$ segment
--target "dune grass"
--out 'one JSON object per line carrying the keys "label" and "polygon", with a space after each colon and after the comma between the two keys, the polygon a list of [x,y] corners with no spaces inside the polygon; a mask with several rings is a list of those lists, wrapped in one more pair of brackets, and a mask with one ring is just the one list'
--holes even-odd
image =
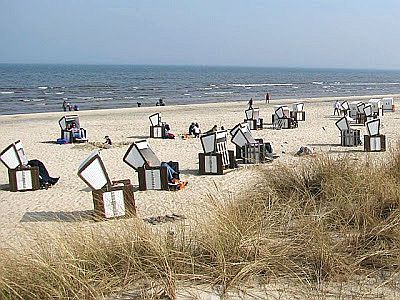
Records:
{"label": "dune grass", "polygon": [[306,159],[300,167],[277,165],[273,170],[261,168],[256,172],[257,183],[252,189],[235,198],[210,195],[207,211],[201,214],[210,216],[191,227],[176,226],[164,233],[154,232],[140,220],[110,221],[102,226],[94,226],[89,235],[87,230],[77,230],[54,237],[42,237],[34,249],[0,253],[0,299],[90,299],[101,298],[124,289],[153,290],[152,294],[141,294],[140,298],[156,298],[162,296],[175,300],[177,285],[206,283],[218,287],[221,294],[250,282],[267,283],[281,278],[303,286],[317,287],[326,283],[348,283],[358,279],[379,279],[380,285],[393,285],[396,289],[400,267],[400,150],[396,149],[386,161],[354,160],[347,156],[336,158],[324,157]]}

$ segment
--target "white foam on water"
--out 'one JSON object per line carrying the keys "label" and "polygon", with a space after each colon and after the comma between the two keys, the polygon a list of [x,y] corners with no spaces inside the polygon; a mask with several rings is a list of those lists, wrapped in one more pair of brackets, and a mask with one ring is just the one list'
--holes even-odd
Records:
{"label": "white foam on water", "polygon": [[318,82],[315,81],[311,83],[317,85],[321,85],[324,83],[322,82]]}
{"label": "white foam on water", "polygon": [[57,92],[54,94],[59,95],[61,95],[65,93],[63,92]]}
{"label": "white foam on water", "polygon": [[49,88],[46,86],[39,86],[38,89],[45,90]]}
{"label": "white foam on water", "polygon": [[14,92],[12,91],[4,91],[0,92],[0,94],[14,94]]}
{"label": "white foam on water", "polygon": [[186,96],[191,96],[193,94],[188,93],[186,93],[182,95]]}
{"label": "white foam on water", "polygon": [[124,99],[133,99],[136,97],[132,96],[125,96]]}
{"label": "white foam on water", "polygon": [[293,84],[289,83],[261,83],[253,84],[235,83],[231,83],[233,84],[228,84],[228,86],[239,87],[256,87],[273,86],[293,86]]}

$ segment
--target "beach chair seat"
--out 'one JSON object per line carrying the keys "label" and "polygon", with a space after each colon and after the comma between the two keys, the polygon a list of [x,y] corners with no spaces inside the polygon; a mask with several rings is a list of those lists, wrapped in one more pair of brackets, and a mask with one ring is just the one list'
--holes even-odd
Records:
{"label": "beach chair seat", "polygon": [[394,100],[393,97],[384,97],[386,98],[382,98],[382,108],[384,112],[394,112],[395,110]]}
{"label": "beach chair seat", "polygon": [[201,143],[202,143],[203,153],[199,153],[199,171],[200,175],[222,175],[226,169],[231,169],[236,168],[236,160],[234,156],[234,151],[228,150],[227,147],[227,131],[223,131],[213,132],[205,134],[200,137]]}
{"label": "beach chair seat", "polygon": [[335,124],[340,131],[341,133],[341,146],[350,147],[361,145],[360,133],[360,129],[354,129],[350,128],[349,122],[349,118],[348,116],[344,116],[335,123]]}
{"label": "beach chair seat", "polygon": [[61,129],[61,135],[60,139],[65,141],[68,143],[83,143],[88,141],[87,137],[87,133],[86,129],[85,129],[80,126],[79,117],[78,115],[66,115],[61,118],[58,123]]}
{"label": "beach chair seat", "polygon": [[142,140],[133,143],[128,149],[124,156],[123,161],[131,167],[138,173],[139,189],[140,191],[149,190],[177,190],[181,187],[179,184],[171,182],[168,178],[168,170],[170,166],[176,173],[175,178],[179,180],[179,163],[171,161],[167,163],[166,162],[162,163],[155,154],[148,144],[146,140]]}
{"label": "beach chair seat", "polygon": [[133,187],[129,179],[113,181],[110,180],[101,157],[99,151],[93,151],[86,159],[82,161],[78,169],[78,176],[89,186],[92,191],[92,196],[94,207],[94,214],[95,220],[123,218],[131,217],[136,215],[136,210]]}
{"label": "beach chair seat", "polygon": [[156,113],[149,116],[150,124],[151,122],[150,129],[150,138],[165,138],[166,136],[166,129],[165,127],[166,123],[161,121],[161,113]]}
{"label": "beach chair seat", "polygon": [[365,125],[366,125],[368,134],[364,136],[364,151],[369,152],[374,152],[385,151],[386,149],[386,140],[385,135],[380,134],[380,120],[379,118],[368,121]]}
{"label": "beach chair seat", "polygon": [[304,103],[294,103],[292,107],[292,111],[290,111],[290,117],[297,121],[297,122],[301,121],[305,121],[306,116],[304,108]]}
{"label": "beach chair seat", "polygon": [[0,153],[0,159],[5,166],[7,167],[8,171],[9,183],[10,191],[14,192],[19,191],[31,191],[40,189],[39,167],[33,167],[28,165],[28,161],[24,151],[22,143],[18,140],[10,145],[6,148]]}
{"label": "beach chair seat", "polygon": [[273,160],[274,156],[271,143],[268,142],[264,143],[262,139],[254,139],[251,133],[246,124],[241,123],[237,125],[230,131],[232,143],[236,145],[236,158],[240,158],[244,164],[251,164],[268,162]]}
{"label": "beach chair seat", "polygon": [[260,113],[259,108],[250,108],[246,110],[245,111],[245,117],[244,122],[246,122],[249,126],[250,130],[254,130],[263,129],[263,118],[260,118]]}
{"label": "beach chair seat", "polygon": [[296,128],[298,127],[298,123],[296,119],[292,117],[290,117],[290,111],[288,107],[286,106],[277,106],[279,107],[275,107],[275,111],[273,115],[272,116],[272,121],[273,129],[289,129]]}

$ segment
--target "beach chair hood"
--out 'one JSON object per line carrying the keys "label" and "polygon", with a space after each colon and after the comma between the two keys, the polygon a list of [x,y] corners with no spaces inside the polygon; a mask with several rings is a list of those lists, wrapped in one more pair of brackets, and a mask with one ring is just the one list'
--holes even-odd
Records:
{"label": "beach chair hood", "polygon": [[157,126],[161,125],[161,115],[160,113],[156,113],[154,114],[150,116],[149,115],[149,119],[150,121],[152,126]]}
{"label": "beach chair hood", "polygon": [[18,140],[10,145],[6,148],[0,153],[0,159],[3,163],[8,169],[14,169],[23,166],[23,165],[27,165],[28,161],[28,160],[24,152],[23,146],[20,140]]}
{"label": "beach chair hood", "polygon": [[81,163],[78,169],[78,176],[93,190],[99,190],[107,186],[111,185],[111,181],[107,173],[99,151],[94,151],[85,159]]}
{"label": "beach chair hood", "polygon": [[257,119],[258,121],[259,117],[259,109],[257,108],[252,108],[245,110],[245,115],[247,120],[252,120]]}
{"label": "beach chair hood", "polygon": [[367,129],[369,136],[378,136],[380,133],[380,119],[372,119],[374,120],[367,121],[366,124]]}
{"label": "beach chair hood", "polygon": [[349,105],[347,101],[343,101],[341,104],[342,111],[343,110],[349,110],[349,108],[350,110]]}
{"label": "beach chair hood", "polygon": [[257,143],[253,137],[250,131],[242,130],[242,128],[239,128],[234,134],[231,139],[232,143],[239,147],[242,147],[249,144],[255,144]]}
{"label": "beach chair hood", "polygon": [[216,152],[217,148],[217,143],[224,142],[226,142],[227,138],[227,131],[220,131],[218,132],[214,132],[203,135],[200,138],[202,144],[203,152],[206,154],[212,153]]}
{"label": "beach chair hood", "polygon": [[149,146],[146,140],[141,140],[143,141],[138,141],[133,143],[128,149],[124,156],[123,161],[137,171],[139,167],[140,168],[146,165],[150,167],[157,167],[161,165],[161,162]]}
{"label": "beach chair hood", "polygon": [[304,103],[294,103],[293,106],[293,111],[297,112],[301,112],[304,111]]}
{"label": "beach chair hood", "polygon": [[77,115],[66,115],[68,116],[64,116],[58,121],[59,125],[62,130],[66,130],[67,128],[67,124],[70,124],[75,123],[77,128],[80,128],[79,120],[79,116]]}
{"label": "beach chair hood", "polygon": [[342,117],[342,118],[338,120],[335,124],[340,131],[348,130],[350,129],[349,125],[348,120],[346,117]]}

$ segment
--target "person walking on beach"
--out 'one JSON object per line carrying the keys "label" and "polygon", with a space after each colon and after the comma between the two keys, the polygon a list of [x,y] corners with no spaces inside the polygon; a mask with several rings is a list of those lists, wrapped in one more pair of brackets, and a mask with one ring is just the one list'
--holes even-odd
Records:
{"label": "person walking on beach", "polygon": [[253,107],[253,100],[251,97],[248,103],[249,107],[248,109],[252,109]]}
{"label": "person walking on beach", "polygon": [[265,96],[265,100],[267,104],[270,103],[270,94],[267,92]]}
{"label": "person walking on beach", "polygon": [[68,105],[66,100],[64,100],[62,106],[64,112],[68,110],[67,109]]}
{"label": "person walking on beach", "polygon": [[339,117],[340,115],[340,104],[338,100],[336,100],[336,102],[334,104],[334,115],[336,115],[336,112]]}

